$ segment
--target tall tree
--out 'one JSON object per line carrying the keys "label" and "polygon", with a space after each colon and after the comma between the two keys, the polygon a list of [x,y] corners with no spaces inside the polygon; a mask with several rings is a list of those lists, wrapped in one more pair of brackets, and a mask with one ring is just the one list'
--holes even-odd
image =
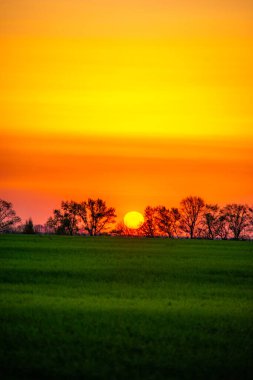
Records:
{"label": "tall tree", "polygon": [[224,224],[225,222],[223,217],[222,216],[220,208],[217,204],[206,204],[203,215],[203,237],[207,238],[208,239],[214,239],[218,237],[223,237],[224,235]]}
{"label": "tall tree", "polygon": [[35,232],[33,222],[31,218],[29,218],[25,223],[23,230],[23,233],[26,234],[35,234]]}
{"label": "tall tree", "polygon": [[250,209],[248,205],[242,204],[238,204],[234,203],[232,204],[228,204],[222,209],[224,217],[228,224],[229,229],[232,233],[232,237],[236,240],[238,240],[245,231],[250,224],[250,220],[251,216],[250,213]]}
{"label": "tall tree", "polygon": [[78,231],[78,220],[79,216],[78,211],[79,211],[79,207],[77,203],[73,201],[62,201],[60,209],[55,209],[53,212],[53,217],[50,217],[47,222],[47,226],[55,231],[55,233],[60,234],[73,235],[77,233]]}
{"label": "tall tree", "polygon": [[62,201],[61,206],[62,211],[64,220],[65,227],[71,236],[77,233],[79,229],[78,227],[79,213],[78,215],[79,208],[78,203],[77,203],[73,201]]}
{"label": "tall tree", "polygon": [[229,233],[230,233],[228,224],[226,218],[226,217],[223,213],[223,209],[220,210],[219,221],[219,227],[217,235],[220,238],[224,240],[227,240],[229,237]]}
{"label": "tall tree", "polygon": [[157,209],[157,215],[156,219],[158,228],[161,233],[166,235],[170,238],[172,238],[176,236],[178,236],[178,232],[180,217],[180,213],[178,209],[176,208],[167,209],[165,206],[158,206]]}
{"label": "tall tree", "polygon": [[188,234],[191,239],[196,237],[196,233],[197,229],[199,226],[201,219],[202,214],[205,204],[204,200],[202,198],[195,196],[190,196],[185,198],[180,202],[181,210],[180,208],[181,220],[181,226],[182,230]]}
{"label": "tall tree", "polygon": [[109,225],[115,222],[116,212],[115,214],[115,209],[111,207],[107,207],[106,202],[101,199],[92,199],[90,198],[86,201],[78,204],[78,214],[82,221],[84,229],[87,231],[90,236],[94,236],[99,234],[107,229]]}
{"label": "tall tree", "polygon": [[144,215],[144,222],[140,228],[140,233],[146,236],[150,237],[154,237],[157,233],[158,232],[157,227],[157,208],[155,207],[148,206],[145,208]]}
{"label": "tall tree", "polygon": [[0,199],[0,232],[4,232],[8,230],[9,228],[13,226],[17,223],[21,221],[20,217],[17,216],[16,213],[13,208],[12,203],[2,199]]}

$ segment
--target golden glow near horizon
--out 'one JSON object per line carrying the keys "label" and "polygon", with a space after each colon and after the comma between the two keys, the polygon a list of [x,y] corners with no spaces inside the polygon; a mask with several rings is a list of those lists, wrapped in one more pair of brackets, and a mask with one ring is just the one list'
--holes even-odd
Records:
{"label": "golden glow near horizon", "polygon": [[[63,199],[82,199],[88,196],[100,196],[115,206],[121,218],[126,208],[143,209],[146,204],[164,203],[176,206],[182,197],[190,193],[198,194],[211,201],[220,202],[233,201],[250,202],[253,191],[252,181],[253,111],[252,105],[253,65],[253,30],[252,25],[253,5],[251,0],[206,0],[96,0],[90,1],[70,0],[1,0],[0,5],[0,37],[1,49],[0,72],[1,89],[0,93],[1,167],[0,183],[2,196],[14,202],[25,216],[40,215],[40,221]],[[45,210],[44,204],[51,205]]]}
{"label": "golden glow near horizon", "polygon": [[124,217],[124,223],[128,228],[133,229],[138,229],[144,223],[144,219],[143,215],[139,212],[135,211],[131,211],[127,213],[126,213]]}

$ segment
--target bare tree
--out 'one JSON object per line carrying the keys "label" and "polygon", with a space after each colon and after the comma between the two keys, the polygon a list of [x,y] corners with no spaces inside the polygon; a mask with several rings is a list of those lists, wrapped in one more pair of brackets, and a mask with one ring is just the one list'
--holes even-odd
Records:
{"label": "bare tree", "polygon": [[242,236],[242,234],[250,224],[250,209],[247,205],[243,204],[239,204],[233,203],[235,204],[228,204],[224,207],[222,211],[224,216],[224,218],[228,224],[228,227],[231,232],[234,239],[237,240]]}
{"label": "bare tree", "polygon": [[222,216],[220,208],[217,204],[206,204],[205,207],[203,214],[202,227],[203,225],[202,233],[204,238],[210,239],[214,239],[218,237],[222,237],[219,235],[223,235],[224,227],[223,229],[224,219]]}
{"label": "bare tree", "polygon": [[140,234],[143,234],[144,236],[153,237],[157,234],[157,208],[155,207],[148,206],[145,208],[144,215],[144,222],[140,228]]}
{"label": "bare tree", "polygon": [[115,222],[116,212],[115,214],[115,209],[111,207],[107,207],[106,202],[101,199],[92,199],[90,198],[86,201],[78,204],[78,214],[82,221],[84,226],[84,229],[88,232],[90,236],[95,236],[102,232],[111,224]]}
{"label": "bare tree", "polygon": [[199,197],[195,196],[190,196],[185,198],[180,202],[181,210],[180,208],[181,220],[181,229],[188,234],[191,239],[196,237],[196,231],[200,224],[201,219],[201,215],[203,211],[205,204],[203,199]]}
{"label": "bare tree", "polygon": [[179,209],[175,208],[168,209],[164,206],[158,206],[157,209],[157,215],[156,219],[158,228],[161,233],[166,235],[170,238],[172,238],[176,236],[178,236],[178,232],[180,217]]}
{"label": "bare tree", "polygon": [[9,228],[13,226],[17,223],[21,221],[21,219],[17,216],[15,211],[13,209],[12,203],[2,199],[0,199],[0,232],[4,232],[8,230]]}
{"label": "bare tree", "polygon": [[212,239],[220,238],[226,241],[229,237],[229,226],[227,222],[227,218],[224,212],[224,209],[222,209],[216,204],[209,204],[205,206],[205,210],[203,216],[203,235],[205,238]]}

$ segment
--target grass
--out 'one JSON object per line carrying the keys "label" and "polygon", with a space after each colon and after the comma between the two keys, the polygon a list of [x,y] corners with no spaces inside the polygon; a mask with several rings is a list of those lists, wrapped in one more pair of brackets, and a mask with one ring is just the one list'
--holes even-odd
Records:
{"label": "grass", "polygon": [[7,379],[130,379],[251,379],[253,367],[251,362],[252,352],[252,317],[253,305],[252,301],[253,243],[249,242],[152,239],[140,239],[100,237],[94,238],[46,236],[0,236],[0,310],[1,326],[0,367],[2,378]]}

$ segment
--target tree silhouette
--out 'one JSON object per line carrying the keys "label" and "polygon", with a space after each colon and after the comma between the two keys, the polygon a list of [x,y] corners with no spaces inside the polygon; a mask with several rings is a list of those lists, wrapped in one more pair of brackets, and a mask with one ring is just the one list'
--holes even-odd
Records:
{"label": "tree silhouette", "polygon": [[224,218],[228,224],[228,227],[231,232],[234,239],[237,240],[241,237],[242,234],[245,230],[250,224],[251,215],[250,214],[250,209],[247,205],[241,204],[237,204],[233,203],[235,204],[228,204],[224,207],[222,211],[223,211]]}
{"label": "tree silhouette", "polygon": [[144,222],[140,228],[140,234],[143,234],[144,236],[153,237],[157,234],[157,208],[155,207],[148,206],[145,208],[144,215]]}
{"label": "tree silhouette", "polygon": [[25,223],[23,230],[23,233],[26,234],[35,234],[35,231],[32,219],[30,217]]}
{"label": "tree silhouette", "polygon": [[82,221],[84,229],[87,231],[90,236],[95,236],[106,230],[106,229],[110,224],[115,222],[116,212],[115,214],[115,209],[111,207],[107,207],[106,202],[101,199],[93,199],[89,198],[88,200],[83,202],[79,203],[77,207],[78,209],[78,214]]}
{"label": "tree silhouette", "polygon": [[79,218],[78,212],[79,208],[77,203],[73,201],[62,201],[61,206],[63,213],[63,217],[65,229],[67,230],[70,235],[73,235],[77,233],[79,229],[78,226],[78,216]]}
{"label": "tree silhouette", "polygon": [[53,212],[53,217],[49,218],[46,224],[49,228],[54,230],[57,234],[69,235],[73,235],[77,233],[78,231],[78,216],[79,216],[78,212],[79,208],[77,203],[73,201],[62,201],[61,204],[61,209],[55,209]]}
{"label": "tree silhouette", "polygon": [[[145,236],[149,237],[160,236],[166,236],[170,238],[188,235],[190,238],[225,239],[233,238],[237,240],[243,238],[252,238],[253,228],[253,208],[245,204],[239,204],[235,203],[229,204],[222,208],[217,204],[205,204],[201,197],[193,196],[189,196],[180,201],[180,209],[176,208],[168,208],[162,205],[156,207],[146,206],[144,213],[144,222],[139,228],[135,229],[128,228],[123,222],[119,223],[110,231],[113,235],[136,236]],[[15,232],[32,234],[38,232],[42,232],[72,235],[76,234],[80,231],[86,231],[90,236],[94,236],[107,232],[109,226],[115,222],[116,215],[114,207],[107,207],[106,202],[100,198],[96,199],[88,198],[87,201],[80,202],[70,201],[62,201],[60,208],[53,211],[53,215],[49,218],[44,226],[40,225],[34,226],[31,217],[26,221],[25,225],[20,225],[15,228]],[[11,202],[0,199],[0,232],[14,231],[13,226],[21,220],[13,209]]]}
{"label": "tree silhouette", "polygon": [[224,235],[225,229],[225,221],[221,212],[221,211],[220,207],[216,204],[206,204],[205,209],[203,213],[203,237],[207,238],[208,239],[214,239],[218,237],[221,237],[221,235]]}
{"label": "tree silhouette", "polygon": [[176,236],[178,236],[179,230],[178,232],[180,218],[181,218],[179,210],[176,208],[167,209],[165,206],[158,206],[157,209],[157,215],[156,219],[158,228],[161,233],[166,235],[170,238],[172,238]]}
{"label": "tree silhouette", "polygon": [[17,216],[15,211],[13,209],[12,203],[2,199],[0,199],[0,232],[4,232],[8,230],[11,226],[13,226],[17,223],[21,221],[20,217]]}
{"label": "tree silhouette", "polygon": [[191,239],[195,237],[197,228],[199,225],[201,217],[205,204],[203,199],[199,197],[195,196],[190,196],[185,198],[180,202],[181,210],[180,208],[181,218],[181,229],[188,234]]}

